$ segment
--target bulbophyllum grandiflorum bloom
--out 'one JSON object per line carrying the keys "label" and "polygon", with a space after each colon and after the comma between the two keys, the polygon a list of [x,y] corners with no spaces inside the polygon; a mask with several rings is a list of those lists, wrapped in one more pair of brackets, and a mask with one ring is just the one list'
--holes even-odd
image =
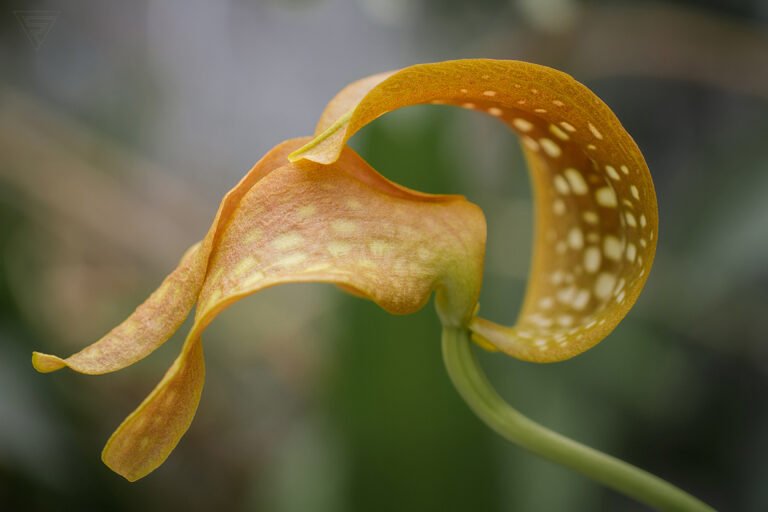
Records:
{"label": "bulbophyllum grandiflorum bloom", "polygon": [[105,464],[132,482],[146,475],[166,459],[192,421],[203,388],[204,366],[200,334],[216,315],[238,299],[279,283],[316,281],[335,283],[345,290],[371,299],[390,313],[405,314],[421,309],[435,289],[438,301],[460,321],[468,322],[480,289],[485,238],[485,219],[479,208],[459,196],[425,195],[388,182],[349,148],[344,148],[337,161],[327,166],[308,161],[290,164],[287,156],[310,139],[289,140],[272,149],[225,197],[205,239],[188,250],[179,265],[136,311],[99,341],[66,359],[35,352],[32,364],[45,373],[66,366],[83,373],[98,374],[117,370],[140,360],[171,337],[197,301],[194,323],[188,334],[181,353],[158,386],[120,426],[108,441],[101,455]]}
{"label": "bulbophyllum grandiflorum bloom", "polygon": [[[460,392],[477,414],[505,437],[651,504],[670,509],[676,504],[705,506],[690,496],[636,468],[549,432],[512,410],[492,393],[467,347],[470,336],[478,345],[533,362],[560,361],[577,355],[603,340],[632,307],[645,282],[654,257],[658,220],[654,187],[642,154],[610,109],[587,88],[560,71],[524,62],[477,59],[419,65],[366,78],[346,86],[325,108],[313,138],[289,140],[273,148],[224,198],[206,238],[188,250],[177,267],[136,311],[99,341],[66,359],[35,352],[32,362],[38,371],[49,372],[67,366],[82,373],[97,374],[118,370],[148,355],[175,332],[196,302],[195,320],[180,354],[157,387],[120,426],[106,444],[101,458],[109,467],[132,482],[148,474],[165,460],[191,423],[203,388],[204,370],[201,333],[219,312],[240,298],[278,283],[314,281],[333,283],[354,294],[371,299],[391,313],[406,314],[420,309],[435,290],[437,310],[444,327],[443,349],[448,371]],[[533,258],[525,300],[517,323],[509,328],[475,316],[482,275],[486,230],[483,212],[462,197],[418,193],[385,180],[345,144],[361,127],[385,113],[405,106],[426,103],[460,106],[496,117],[519,135],[532,179],[535,202],[535,230]]]}

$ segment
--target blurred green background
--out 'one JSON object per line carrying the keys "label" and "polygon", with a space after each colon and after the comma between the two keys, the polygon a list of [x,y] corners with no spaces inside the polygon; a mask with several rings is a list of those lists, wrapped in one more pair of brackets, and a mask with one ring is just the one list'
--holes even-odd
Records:
{"label": "blurred green background", "polygon": [[[459,399],[441,365],[439,322],[431,305],[409,317],[395,317],[327,285],[292,285],[270,289],[232,306],[206,332],[207,384],[195,422],[164,466],[132,485],[100,464],[99,452],[111,432],[154,386],[177,353],[185,327],[152,357],[116,374],[92,377],[65,371],[41,376],[29,364],[32,349],[67,355],[101,337],[149,294],[186,248],[205,233],[221,197],[264,152],[284,139],[310,134],[326,102],[346,83],[370,74],[415,63],[467,57],[522,59],[556,67],[584,82],[611,106],[645,154],[657,187],[661,222],[656,264],[637,307],[605,342],[573,360],[547,366],[524,363],[499,354],[482,354],[482,362],[502,394],[526,414],[557,431],[632,462],[729,511],[768,511],[768,33],[766,0],[676,2],[543,0],[369,0],[61,2],[24,1],[0,3],[0,509],[7,511],[91,510],[440,511],[543,511],[648,510],[642,506],[504,442],[479,422]],[[386,177],[422,191],[462,193],[484,208],[490,228],[482,302],[484,317],[512,323],[524,291],[530,247],[531,209],[528,180],[515,137],[489,118],[457,109],[421,105],[386,115],[355,136],[351,144]],[[49,31],[25,33],[16,10],[48,11]]]}

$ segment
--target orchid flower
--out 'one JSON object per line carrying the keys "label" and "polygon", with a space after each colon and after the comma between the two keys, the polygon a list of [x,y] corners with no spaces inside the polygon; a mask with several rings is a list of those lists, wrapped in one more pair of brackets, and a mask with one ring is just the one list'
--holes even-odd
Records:
{"label": "orchid flower", "polygon": [[[494,392],[471,351],[471,342],[531,362],[552,362],[574,357],[602,341],[626,315],[642,290],[653,260],[657,236],[658,217],[653,182],[640,150],[609,108],[588,89],[563,72],[524,62],[477,59],[419,65],[362,79],[347,86],[326,106],[313,137],[284,141],[267,153],[223,199],[207,235],[185,253],[177,267],[133,314],[98,341],[66,359],[35,352],[32,364],[41,373],[67,367],[85,374],[99,374],[119,370],[149,355],[177,330],[196,302],[195,318],[181,352],[160,383],[110,437],[101,455],[105,464],[131,482],[148,475],[166,459],[191,424],[205,380],[201,333],[220,312],[237,300],[271,286],[291,282],[326,282],[373,301],[390,313],[407,314],[422,308],[434,290],[437,311],[443,325],[443,354],[448,372],[461,395],[481,419],[507,439],[649,504],[668,510],[712,510],[695,498],[644,471],[555,434],[517,413]],[[519,135],[531,176],[535,201],[535,230],[533,258],[526,295],[517,324],[508,328],[477,316],[487,229],[482,211],[461,196],[423,194],[387,181],[345,144],[365,124],[396,108],[423,103],[454,105],[494,116]]]}

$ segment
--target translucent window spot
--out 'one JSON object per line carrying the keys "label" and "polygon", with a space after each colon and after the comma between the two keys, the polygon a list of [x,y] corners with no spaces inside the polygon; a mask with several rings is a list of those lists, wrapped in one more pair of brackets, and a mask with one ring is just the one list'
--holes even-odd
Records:
{"label": "translucent window spot", "polygon": [[559,157],[562,153],[561,149],[555,142],[548,138],[540,138],[539,142],[545,153],[549,156],[553,158]]}
{"label": "translucent window spot", "polygon": [[616,237],[612,235],[605,235],[603,242],[603,251],[606,257],[615,261],[619,261],[621,258],[623,248],[620,240]]}
{"label": "translucent window spot", "polygon": [[614,167],[606,164],[605,168],[608,175],[613,179],[617,181],[620,180],[620,176]]}
{"label": "translucent window spot", "polygon": [[562,140],[569,140],[570,136],[562,129],[556,125],[552,124],[549,128],[551,133],[557,137]]}
{"label": "translucent window spot", "polygon": [[514,118],[511,123],[519,130],[524,132],[528,132],[533,128],[533,124],[529,121],[525,119],[521,118]]}
{"label": "translucent window spot", "polygon": [[605,207],[615,208],[618,204],[616,195],[614,191],[611,187],[603,187],[596,190],[595,194],[595,198],[598,204]]}
{"label": "translucent window spot", "polygon": [[566,195],[570,193],[570,188],[566,179],[562,176],[558,174],[554,178],[554,184],[557,191],[562,195]]}
{"label": "translucent window spot", "polygon": [[576,227],[570,230],[568,234],[568,243],[573,249],[577,250],[582,248],[584,244],[583,232],[580,228]]}
{"label": "translucent window spot", "polygon": [[587,248],[584,252],[584,267],[587,272],[592,273],[596,272],[600,268],[601,260],[601,253],[598,247],[591,246]]}
{"label": "translucent window spot", "polygon": [[603,300],[608,298],[612,293],[616,280],[616,275],[604,272],[598,275],[595,281],[594,290],[595,296]]}
{"label": "translucent window spot", "polygon": [[590,122],[589,121],[588,126],[588,127],[590,131],[597,139],[602,140],[603,140],[603,136],[599,130]]}
{"label": "translucent window spot", "polygon": [[588,186],[581,173],[577,170],[573,168],[568,168],[564,170],[564,174],[568,181],[574,193],[582,195],[588,193]]}
{"label": "translucent window spot", "polygon": [[278,250],[282,251],[291,249],[296,247],[300,245],[304,242],[302,235],[296,232],[290,232],[281,235],[275,238],[272,243],[273,247]]}

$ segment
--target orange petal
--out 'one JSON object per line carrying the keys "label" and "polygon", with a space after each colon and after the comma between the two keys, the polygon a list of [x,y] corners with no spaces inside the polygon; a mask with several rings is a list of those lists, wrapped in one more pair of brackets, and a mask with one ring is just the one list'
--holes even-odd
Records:
{"label": "orange petal", "polygon": [[138,361],[153,351],[172,335],[185,319],[196,299],[199,289],[199,265],[196,265],[199,255],[199,242],[187,251],[176,269],[168,275],[158,289],[125,320],[98,341],[66,359],[62,359],[57,356],[34,352],[32,361],[36,370],[47,373],[67,366],[79,372],[89,374],[99,374],[117,370]]}
{"label": "orange petal", "polygon": [[193,418],[198,405],[204,382],[205,371],[202,347],[199,336],[192,338],[188,338],[180,355],[169,369],[161,382],[133,413],[127,417],[109,439],[102,452],[102,460],[110,468],[130,481],[138,480],[155,469],[166,459],[188,428]]}
{"label": "orange petal", "polygon": [[[517,324],[508,328],[476,317],[470,325],[478,342],[489,343],[518,358],[541,362],[562,360],[581,353],[601,341],[629,311],[645,283],[654,256],[658,221],[655,194],[651,178],[641,152],[610,109],[584,86],[560,71],[524,62],[479,59],[419,65],[357,82],[337,95],[321,119],[316,138],[289,156],[294,162],[304,159],[327,164],[337,159],[347,139],[360,128],[382,114],[404,106],[421,103],[449,104],[475,110],[499,118],[520,136],[534,186],[536,220],[533,260],[527,293]],[[341,115],[342,106],[350,109]]]}
{"label": "orange petal", "polygon": [[422,307],[435,289],[439,308],[447,323],[466,324],[474,308],[480,288],[485,238],[485,223],[482,211],[459,196],[437,196],[414,192],[385,180],[349,148],[345,148],[337,162],[328,166],[311,163],[285,165],[259,180],[242,198],[219,234],[199,300],[195,322],[179,357],[158,386],[112,435],[101,456],[108,466],[131,481],[141,478],[159,466],[173,449],[192,421],[203,384],[203,364],[200,334],[219,312],[240,298],[279,283],[316,281],[334,283],[356,294],[370,298],[389,312],[405,315]]}
{"label": "orange petal", "polygon": [[308,139],[296,139],[281,144],[265,155],[233,189],[226,194],[217,213],[212,226],[203,241],[188,250],[179,265],[163,282],[160,287],[123,322],[98,341],[66,359],[34,351],[32,360],[34,367],[41,372],[51,372],[67,366],[79,372],[89,374],[101,374],[121,369],[145,357],[165,342],[178,328],[187,316],[198,296],[206,273],[210,254],[220,235],[220,229],[231,215],[244,195],[259,179],[284,162],[287,154]]}

